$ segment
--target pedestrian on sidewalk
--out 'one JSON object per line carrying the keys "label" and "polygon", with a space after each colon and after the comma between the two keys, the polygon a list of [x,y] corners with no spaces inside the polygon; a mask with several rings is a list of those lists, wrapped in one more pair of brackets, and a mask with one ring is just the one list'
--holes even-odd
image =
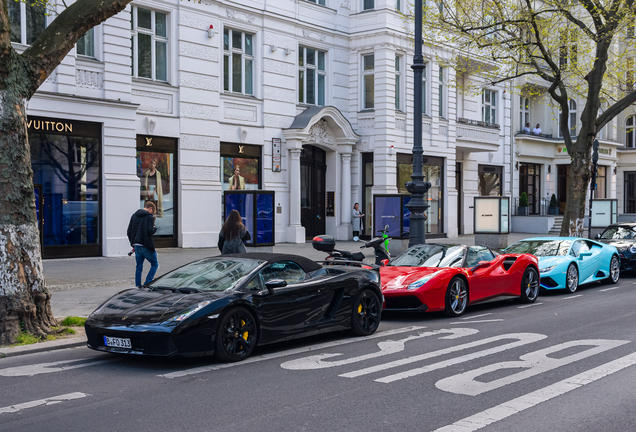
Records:
{"label": "pedestrian on sidewalk", "polygon": [[241,253],[246,253],[244,241],[248,241],[252,238],[243,224],[240,214],[237,210],[232,210],[230,213],[219,234],[218,247],[222,255]]}
{"label": "pedestrian on sidewalk", "polygon": [[353,233],[354,241],[358,241],[359,237],[359,234],[361,230],[362,223],[362,219],[365,215],[360,212],[359,207],[359,203],[355,203],[352,212],[352,219]]}
{"label": "pedestrian on sidewalk", "polygon": [[155,223],[156,206],[153,202],[147,201],[144,206],[144,209],[137,210],[132,216],[127,231],[127,235],[131,245],[134,248],[136,261],[135,284],[138,288],[141,284],[144,260],[148,260],[151,265],[151,267],[145,281],[144,285],[152,281],[159,266],[157,255],[154,244],[153,235],[157,230]]}

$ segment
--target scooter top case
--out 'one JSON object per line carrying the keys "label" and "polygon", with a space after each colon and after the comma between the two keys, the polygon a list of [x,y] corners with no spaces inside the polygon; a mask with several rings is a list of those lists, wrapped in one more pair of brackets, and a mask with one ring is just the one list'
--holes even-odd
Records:
{"label": "scooter top case", "polygon": [[336,242],[333,236],[329,235],[321,235],[313,238],[312,243],[313,248],[319,251],[331,253],[334,250]]}

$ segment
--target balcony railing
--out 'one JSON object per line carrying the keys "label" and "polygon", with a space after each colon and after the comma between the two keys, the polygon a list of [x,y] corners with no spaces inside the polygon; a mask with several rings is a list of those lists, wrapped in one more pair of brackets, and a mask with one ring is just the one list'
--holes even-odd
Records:
{"label": "balcony railing", "polygon": [[460,123],[469,125],[485,127],[493,129],[500,129],[500,125],[498,124],[485,122],[483,121],[476,120],[464,118],[457,118],[457,123]]}

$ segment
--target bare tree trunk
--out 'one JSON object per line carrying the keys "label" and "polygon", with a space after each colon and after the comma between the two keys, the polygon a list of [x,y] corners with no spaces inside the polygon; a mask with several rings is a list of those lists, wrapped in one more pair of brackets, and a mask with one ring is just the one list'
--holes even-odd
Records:
{"label": "bare tree trunk", "polygon": [[581,145],[579,141],[583,141],[583,137],[580,137],[575,144],[575,153],[571,155],[571,161],[567,192],[567,200],[560,235],[567,236],[582,237],[584,232],[584,222],[588,185],[590,181],[590,174],[589,163],[590,157],[587,143]]}
{"label": "bare tree trunk", "polygon": [[51,332],[50,326],[56,325],[50,306],[50,293],[46,290],[40,253],[39,233],[37,224],[32,179],[31,158],[26,127],[26,99],[17,91],[23,78],[12,76],[21,72],[17,62],[6,80],[15,84],[0,91],[0,344],[13,343],[20,329],[42,337]]}

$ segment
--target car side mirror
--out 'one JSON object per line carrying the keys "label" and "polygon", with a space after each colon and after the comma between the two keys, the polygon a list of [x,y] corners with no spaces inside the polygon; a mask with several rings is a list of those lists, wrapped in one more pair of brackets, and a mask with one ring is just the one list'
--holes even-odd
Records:
{"label": "car side mirror", "polygon": [[580,259],[584,257],[588,257],[592,255],[592,252],[581,252],[579,255],[579,257]]}
{"label": "car side mirror", "polygon": [[486,268],[490,266],[492,264],[488,261],[480,261],[479,263],[472,268],[471,267],[471,272],[473,273],[477,270],[482,268]]}
{"label": "car side mirror", "polygon": [[594,238],[599,239],[601,238],[601,233],[597,233],[596,237]]}
{"label": "car side mirror", "polygon": [[265,285],[268,291],[271,293],[273,292],[273,289],[287,286],[287,282],[285,280],[279,279],[273,279],[266,282]]}
{"label": "car side mirror", "polygon": [[382,266],[387,266],[389,263],[389,259],[383,259],[381,262]]}

